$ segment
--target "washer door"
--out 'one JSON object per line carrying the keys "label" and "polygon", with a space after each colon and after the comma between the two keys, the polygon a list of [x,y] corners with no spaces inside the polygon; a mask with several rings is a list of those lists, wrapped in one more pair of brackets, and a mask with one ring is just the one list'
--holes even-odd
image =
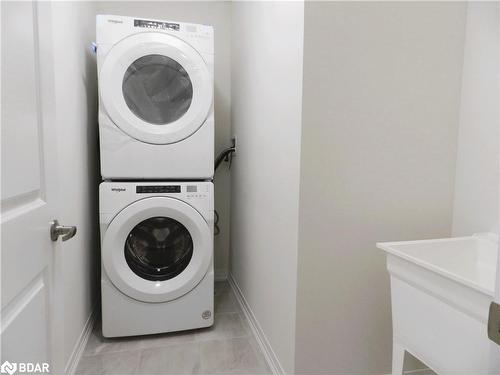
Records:
{"label": "washer door", "polygon": [[130,136],[140,141],[155,144],[166,144],[178,142],[192,135],[205,121],[212,105],[213,93],[213,83],[206,65],[202,57],[193,47],[172,35],[152,32],[145,32],[130,36],[117,43],[105,58],[99,77],[101,99],[112,120],[119,128]]}
{"label": "washer door", "polygon": [[192,290],[202,279],[208,270],[212,258],[211,231],[206,221],[193,207],[177,199],[165,197],[151,197],[135,202],[119,212],[109,225],[104,236],[102,252],[103,266],[112,283],[123,293],[139,301],[152,302],[166,302],[177,298]]}

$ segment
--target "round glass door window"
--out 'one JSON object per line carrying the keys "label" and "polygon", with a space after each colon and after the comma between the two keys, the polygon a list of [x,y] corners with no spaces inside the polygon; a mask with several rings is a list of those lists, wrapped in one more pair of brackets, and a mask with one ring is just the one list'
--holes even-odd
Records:
{"label": "round glass door window", "polygon": [[176,61],[164,55],[153,54],[144,56],[134,61],[125,72],[122,84],[122,90],[126,104],[133,113],[141,119],[149,123],[157,125],[165,125],[176,121],[187,112],[191,104],[193,95],[193,86],[188,74],[184,68]]}
{"label": "round glass door window", "polygon": [[189,231],[179,222],[171,218],[165,217],[152,217],[141,222],[132,229],[127,238],[125,244],[125,256],[127,264],[133,272],[142,278],[154,281],[161,281],[170,279],[178,275],[188,266],[193,254],[193,242]]}

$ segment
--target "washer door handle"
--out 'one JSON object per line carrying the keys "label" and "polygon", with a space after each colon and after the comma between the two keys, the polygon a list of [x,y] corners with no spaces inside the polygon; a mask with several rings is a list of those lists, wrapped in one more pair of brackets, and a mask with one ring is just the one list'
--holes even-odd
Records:
{"label": "washer door handle", "polygon": [[59,225],[59,223],[57,219],[56,219],[51,222],[50,229],[50,237],[52,241],[57,241],[60,235],[61,237],[62,235],[62,241],[66,241],[74,237],[77,231],[77,227],[75,226],[67,226]]}

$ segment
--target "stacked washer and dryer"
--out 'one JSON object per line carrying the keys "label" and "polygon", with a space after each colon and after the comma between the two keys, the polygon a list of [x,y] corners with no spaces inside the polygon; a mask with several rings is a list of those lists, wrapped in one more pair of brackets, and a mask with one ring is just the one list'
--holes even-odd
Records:
{"label": "stacked washer and dryer", "polygon": [[212,180],[214,172],[214,121],[213,98],[214,45],[213,30],[210,26],[117,16],[101,15],[97,17],[97,56],[99,87],[99,121],[101,174],[103,178],[100,189],[102,328],[104,337],[112,337],[151,334],[206,327],[213,324],[214,277],[213,254],[214,197]]}

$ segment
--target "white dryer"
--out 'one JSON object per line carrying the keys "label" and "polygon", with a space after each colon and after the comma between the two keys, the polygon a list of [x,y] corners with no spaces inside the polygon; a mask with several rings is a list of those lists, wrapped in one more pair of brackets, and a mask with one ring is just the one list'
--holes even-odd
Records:
{"label": "white dryer", "polygon": [[101,172],[103,179],[210,179],[214,172],[214,111],[213,107],[214,77],[214,47],[213,30],[211,26],[108,15],[97,15],[97,57],[99,92],[99,121]]}
{"label": "white dryer", "polygon": [[209,182],[170,182],[166,183],[148,182],[103,182],[100,186],[101,267],[102,328],[104,337],[132,336],[184,330],[205,327],[213,325],[214,282],[213,259],[213,184]]}

